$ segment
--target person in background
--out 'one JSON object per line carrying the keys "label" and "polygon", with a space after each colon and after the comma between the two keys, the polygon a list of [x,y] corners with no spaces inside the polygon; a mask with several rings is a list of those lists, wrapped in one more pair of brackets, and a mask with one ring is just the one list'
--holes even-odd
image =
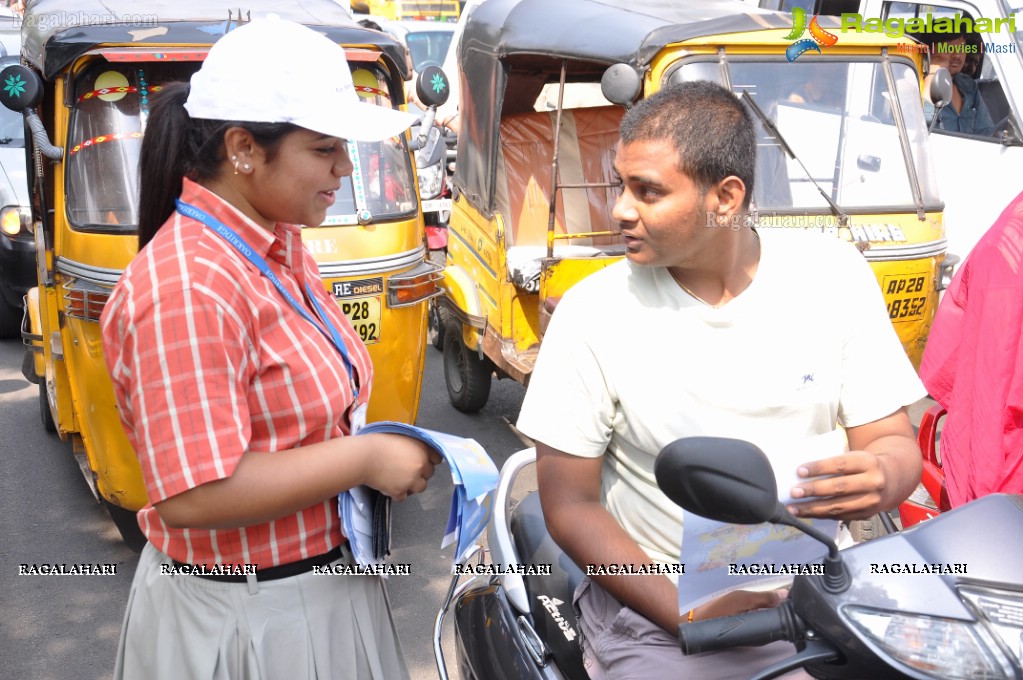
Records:
{"label": "person in background", "polygon": [[[933,34],[929,39],[931,73],[925,78],[923,92],[928,92],[934,68],[943,67],[949,71],[953,82],[951,102],[941,108],[938,114],[938,129],[990,137],[995,131],[994,123],[973,77],[963,72],[966,59],[967,40],[962,34],[950,39],[946,34]],[[928,121],[933,119],[935,108],[931,102],[924,99],[924,112]]]}
{"label": "person in background", "polygon": [[[798,517],[865,518],[898,505],[917,487],[922,464],[906,408],[925,394],[889,320],[876,278],[859,252],[848,242],[779,230],[761,235],[749,215],[756,159],[756,131],[749,112],[731,92],[714,83],[699,81],[669,86],[630,108],[623,118],[614,166],[623,186],[613,210],[626,246],[625,260],[588,276],[562,296],[545,334],[516,427],[536,442],[538,487],[544,516],[552,536],[577,565],[679,565],[683,513],[656,485],[652,467],[661,448],[685,436],[718,436],[749,440],[772,456],[796,446],[817,452],[818,458],[793,467],[802,481],[790,491]],[[678,590],[686,585],[656,573],[647,575],[597,575],[585,578],[574,595],[584,659],[590,678],[745,678],[793,652],[787,642],[683,657],[677,637],[678,625],[778,605],[786,592],[734,590],[688,612],[678,612]],[[843,290],[841,305],[828,302],[834,289]],[[837,425],[845,426],[847,451]]]}
{"label": "person in background", "polygon": [[970,253],[943,296],[932,325],[920,367],[920,376],[933,398],[948,412],[941,432],[940,451],[950,504],[955,507],[991,493],[1023,494],[1023,192],[1010,203]]}
{"label": "person in background", "polygon": [[[346,140],[377,141],[401,134],[414,119],[409,114],[359,102],[343,49],[318,31],[270,17],[246,23],[218,39],[189,83],[168,83],[154,100],[140,157],[139,252],[120,278],[101,317],[103,348],[124,429],[140,461],[150,503],[139,512],[139,524],[148,539],[135,572],[113,674],[118,680],[299,679],[399,680],[408,677],[383,583],[379,576],[330,574],[335,567],[354,565],[338,513],[338,493],[363,484],[397,500],[424,490],[441,458],[420,442],[399,435],[358,434],[372,389],[373,369],[366,349],[322,283],[313,256],[302,243],[301,225],[320,225],[344,177],[353,171]],[[287,44],[286,58],[269,48]]]}

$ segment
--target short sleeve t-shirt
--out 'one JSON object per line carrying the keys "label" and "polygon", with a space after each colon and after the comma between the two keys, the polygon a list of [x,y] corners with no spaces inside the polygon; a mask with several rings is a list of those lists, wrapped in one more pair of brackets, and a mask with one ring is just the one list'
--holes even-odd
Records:
{"label": "short sleeve t-shirt", "polygon": [[880,289],[868,264],[852,245],[829,237],[764,230],[760,264],[750,287],[722,307],[713,309],[684,293],[665,268],[636,266],[626,260],[596,273],[575,285],[560,301],[544,339],[517,425],[526,435],[558,450],[583,457],[603,456],[602,503],[654,562],[678,563],[683,512],[657,488],[652,468],[657,454],[667,444],[684,436],[721,436],[749,440],[767,451],[834,430],[837,425],[856,426],[880,419],[926,395],[888,318]]}

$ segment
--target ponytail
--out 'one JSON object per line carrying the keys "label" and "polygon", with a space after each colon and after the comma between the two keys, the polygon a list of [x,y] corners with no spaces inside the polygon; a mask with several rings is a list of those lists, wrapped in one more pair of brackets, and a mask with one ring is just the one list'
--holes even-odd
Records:
{"label": "ponytail", "polygon": [[[202,175],[198,168],[205,167],[210,178],[215,173],[221,144],[198,144],[207,148],[196,148],[196,137],[204,137],[202,130],[209,121],[193,121],[183,105],[188,96],[189,83],[168,83],[161,92],[153,97],[138,159],[139,192],[138,221],[138,247],[140,252],[175,211],[174,201],[181,195],[181,180],[186,176]],[[197,157],[196,151],[212,156],[206,162]]]}
{"label": "ponytail", "polygon": [[224,160],[224,134],[230,126],[245,127],[266,153],[266,162],[272,162],[284,136],[299,128],[291,123],[267,123],[233,122],[191,118],[184,107],[191,86],[185,82],[167,83],[153,99],[142,142],[139,161],[140,193],[139,197],[138,248],[142,249],[176,210],[175,200],[180,196],[183,178],[187,177],[201,184],[217,175]]}

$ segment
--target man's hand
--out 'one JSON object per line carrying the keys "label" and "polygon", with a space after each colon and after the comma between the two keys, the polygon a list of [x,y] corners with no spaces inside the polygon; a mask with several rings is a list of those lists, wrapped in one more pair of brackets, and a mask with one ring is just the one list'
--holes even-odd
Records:
{"label": "man's hand", "polygon": [[793,487],[790,493],[794,499],[808,499],[789,506],[789,510],[796,516],[850,519],[864,519],[883,511],[891,510],[910,495],[919,482],[922,468],[922,460],[905,407],[889,416],[861,426],[849,428],[847,433],[851,450],[841,455],[805,464],[798,469],[799,476],[811,480]]}
{"label": "man's hand", "polygon": [[[774,590],[759,592],[740,590],[730,592],[694,609],[693,614],[693,621],[716,618],[738,614],[759,609],[772,608],[777,606],[788,597],[788,588]],[[688,616],[683,618],[683,622],[688,621]]]}

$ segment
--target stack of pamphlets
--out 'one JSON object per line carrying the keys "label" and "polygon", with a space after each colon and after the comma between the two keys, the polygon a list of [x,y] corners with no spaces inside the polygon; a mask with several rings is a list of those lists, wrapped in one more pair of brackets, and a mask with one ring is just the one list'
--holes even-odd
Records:
{"label": "stack of pamphlets", "polygon": [[[382,421],[365,425],[358,433],[387,433],[404,435],[424,441],[440,454],[449,465],[454,485],[450,512],[441,547],[456,544],[454,562],[461,562],[469,552],[485,528],[491,514],[493,497],[498,481],[499,474],[496,466],[484,450],[476,441],[392,421]],[[374,489],[359,486],[339,494],[339,514],[354,557],[360,565],[381,564],[390,551],[390,499]]]}
{"label": "stack of pamphlets", "polygon": [[[773,524],[735,525],[710,520],[685,511],[684,515],[681,560],[685,570],[678,576],[679,609],[683,613],[736,589],[763,590],[788,586],[795,575],[823,573],[823,558],[827,552],[827,546],[794,528]],[[799,441],[762,447],[771,461],[779,491],[779,500],[787,505],[795,501],[788,493],[794,485],[807,480],[798,478],[796,471],[799,466],[808,462],[840,455],[846,449],[844,431],[835,430]],[[828,535],[836,536],[838,521],[822,519],[803,519]]]}

